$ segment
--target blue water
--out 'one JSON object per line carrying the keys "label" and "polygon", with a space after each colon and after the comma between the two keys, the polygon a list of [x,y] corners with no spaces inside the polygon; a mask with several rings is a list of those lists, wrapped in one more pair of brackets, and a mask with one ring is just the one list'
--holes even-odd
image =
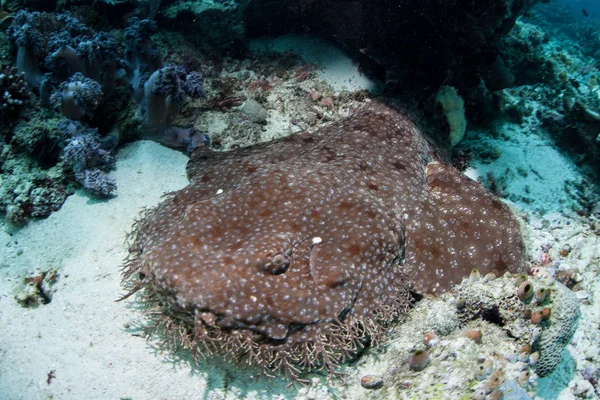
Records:
{"label": "blue water", "polygon": [[[582,19],[589,18],[597,20],[600,20],[600,2],[596,0],[557,0],[556,2],[558,6],[563,7],[567,10],[577,19]],[[585,15],[584,10],[589,15]]]}

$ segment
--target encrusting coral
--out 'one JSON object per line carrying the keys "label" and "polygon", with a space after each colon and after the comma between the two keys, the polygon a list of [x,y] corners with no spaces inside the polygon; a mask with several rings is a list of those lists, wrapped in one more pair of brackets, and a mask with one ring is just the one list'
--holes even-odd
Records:
{"label": "encrusting coral", "polygon": [[[564,285],[556,281],[518,275],[510,278],[490,280],[486,279],[470,280],[453,289],[460,302],[459,310],[463,321],[475,320],[479,318],[498,323],[511,336],[539,354],[539,358],[535,365],[535,372],[540,377],[545,377],[554,371],[562,360],[565,348],[571,339],[578,325],[580,314],[579,305],[576,295]],[[523,286],[529,286],[528,292],[529,296],[523,297]],[[545,293],[534,298],[533,292]],[[507,279],[513,279],[511,284],[506,283]]]}
{"label": "encrusting coral", "polygon": [[409,290],[443,293],[476,267],[483,273],[524,270],[524,249],[518,223],[509,209],[485,189],[440,160],[433,148],[409,118],[379,103],[373,103],[314,134],[302,133],[274,142],[224,153],[214,153],[200,147],[193,153],[186,170],[191,184],[173,195],[137,222],[131,237],[130,255],[124,268],[124,282],[129,291],[124,298],[142,289],[142,299],[158,309],[163,327],[197,354],[220,350],[265,371],[281,371],[294,381],[303,370],[320,367],[332,373],[367,341],[375,344],[382,339],[390,322],[404,314],[410,303]]}
{"label": "encrusting coral", "polygon": [[540,353],[540,357],[537,363],[536,373],[543,378],[553,372],[562,360],[564,349],[573,336],[577,327],[580,316],[578,301],[576,295],[562,284],[557,283],[553,286],[551,314],[546,318],[550,321],[538,339],[534,344],[534,349],[538,349]]}

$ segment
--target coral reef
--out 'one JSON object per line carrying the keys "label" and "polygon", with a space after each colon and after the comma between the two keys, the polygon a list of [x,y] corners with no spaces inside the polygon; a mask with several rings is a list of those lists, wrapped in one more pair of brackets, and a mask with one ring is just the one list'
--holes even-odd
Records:
{"label": "coral reef", "polygon": [[[166,145],[181,148],[190,152],[196,147],[208,143],[208,138],[192,127],[188,128],[170,125],[188,99],[200,99],[204,97],[203,79],[199,72],[188,72],[180,66],[172,64],[164,67],[160,52],[156,50],[150,37],[157,27],[153,21],[133,18],[123,31],[124,47],[120,42],[121,38],[117,30],[93,29],[79,19],[69,13],[26,11],[21,9],[10,18],[6,34],[10,44],[16,67],[5,67],[0,76],[0,88],[4,94],[0,118],[10,124],[3,124],[2,139],[13,147],[5,148],[5,158],[12,160],[23,156],[28,170],[52,169],[50,183],[39,185],[40,180],[28,171],[22,171],[21,180],[32,179],[17,186],[32,189],[13,196],[8,190],[1,202],[10,222],[19,224],[29,217],[46,216],[53,210],[58,209],[73,187],[70,183],[73,179],[95,196],[105,196],[115,193],[116,183],[106,175],[113,163],[110,152],[125,141],[140,137],[140,131]],[[30,90],[34,95],[31,102],[39,101],[40,108],[29,107],[22,121],[15,118],[28,102]],[[138,103],[139,115],[127,112],[131,97]],[[57,123],[55,110],[70,120]],[[40,193],[47,194],[47,201],[41,201]],[[13,177],[5,177],[6,183],[14,181]],[[31,160],[37,161],[39,166],[30,165]]]}
{"label": "coral reef", "polygon": [[[16,14],[12,23],[7,32],[16,50],[16,65],[20,72],[24,73],[26,80],[32,89],[42,92],[48,91],[46,77],[41,70],[46,70],[45,65],[46,59],[52,52],[70,45],[75,45],[79,40],[83,39],[82,35],[88,35],[90,30],[69,14],[59,14],[35,12],[29,12],[22,10]],[[51,55],[49,59],[55,59]]]}
{"label": "coral reef", "polygon": [[556,61],[546,55],[544,51],[544,45],[549,42],[549,36],[536,26],[525,22],[518,22],[510,32],[500,43],[500,50],[509,67],[515,74],[515,83],[518,85],[529,85],[539,83],[555,83],[558,78],[558,66]]}
{"label": "coral reef", "polygon": [[[511,0],[494,0],[483,7],[466,0],[461,0],[450,3],[443,0],[429,0],[420,2],[389,0],[370,2],[355,0],[344,2],[309,1],[303,7],[295,0],[287,0],[272,4],[255,0],[243,5],[245,27],[248,36],[271,35],[293,32],[312,31],[324,35],[355,54],[356,58],[367,64],[372,72],[379,72],[384,79],[397,82],[404,93],[411,88],[439,87],[445,82],[461,91],[468,87],[477,87],[482,79],[494,90],[499,90],[511,84],[510,72],[505,68],[496,48],[498,41],[509,32],[519,16],[531,8],[538,0],[515,1]],[[420,95],[429,95],[425,89]]]}
{"label": "coral reef", "polygon": [[[374,354],[372,360],[365,360],[358,375],[351,373],[353,379],[358,380],[360,375],[372,371],[387,371],[380,376],[381,383],[376,398],[383,399],[411,398],[444,399],[468,398],[473,399],[508,398],[531,399],[538,392],[541,374],[547,372],[543,358],[558,355],[560,360],[569,341],[568,335],[556,335],[554,330],[571,331],[577,326],[578,302],[573,302],[574,293],[553,279],[512,274],[497,277],[492,274],[481,275],[476,271],[450,291],[438,297],[427,297],[417,303],[405,322],[390,334],[385,357]],[[545,307],[567,309],[574,317],[567,321],[551,318],[537,325],[532,323],[529,317],[530,312],[540,310]],[[525,304],[518,296],[519,287],[525,278],[534,291],[543,288],[549,292],[543,300],[534,296]],[[425,352],[428,354],[426,366],[414,362]],[[365,393],[357,398],[374,398]],[[540,344],[544,336],[548,342]]]}
{"label": "coral reef", "polygon": [[116,182],[103,171],[97,168],[93,168],[89,169],[75,170],[75,179],[93,194],[99,196],[108,196],[114,194],[117,188]]}
{"label": "coral reef", "polygon": [[201,73],[187,73],[182,67],[171,65],[163,68],[163,61],[149,36],[157,30],[155,21],[132,18],[123,33],[125,44],[123,59],[119,61],[116,40],[106,32],[93,32],[85,25],[69,14],[60,14],[20,11],[16,14],[8,32],[16,52],[16,65],[32,89],[38,92],[41,106],[53,105],[60,109],[63,116],[75,120],[92,120],[96,110],[108,100],[113,92],[118,68],[124,69],[133,91],[133,98],[142,106],[148,137],[159,140],[163,132],[168,138],[164,143],[171,144],[174,137],[185,137],[184,143],[175,143],[179,147],[188,147],[200,144],[202,140],[190,139],[196,132],[191,130],[185,135],[180,132],[173,136],[169,123],[177,113],[187,97],[204,97]]}
{"label": "coral reef", "polygon": [[183,68],[176,66],[169,65],[154,71],[144,84],[144,95],[142,104],[145,138],[154,140],[173,148],[183,148],[189,153],[207,141],[207,137],[199,133],[194,127],[185,128],[170,125],[172,121],[179,112],[187,95],[204,96],[200,73],[187,74]]}
{"label": "coral reef", "polygon": [[56,127],[57,119],[41,114],[27,120],[19,119],[11,130],[10,143],[2,144],[0,155],[0,212],[6,212],[6,220],[10,225],[17,226],[21,225],[30,218],[43,218],[48,216],[54,211],[58,210],[75,188],[68,184],[69,168],[65,168],[60,161],[60,152],[67,139]]}
{"label": "coral reef", "polygon": [[8,179],[2,179],[2,190],[0,190],[0,195],[2,198],[0,205],[6,214],[5,220],[12,226],[16,227],[21,225],[30,218],[43,218],[48,217],[51,213],[60,209],[67,196],[67,191],[63,184],[52,179],[44,178],[38,178],[37,175],[22,175],[17,178],[12,180]]}
{"label": "coral reef", "polygon": [[562,359],[564,349],[572,337],[577,327],[580,313],[577,299],[573,293],[561,283],[551,280],[538,279],[532,280],[523,275],[511,276],[512,284],[505,279],[472,279],[453,290],[460,304],[459,311],[464,321],[480,318],[500,324],[503,329],[522,344],[531,346],[534,351],[539,351],[539,357],[536,361],[535,370],[538,376],[543,377],[549,375],[558,365]]}
{"label": "coral reef", "polygon": [[[66,67],[67,75],[79,73],[85,77],[92,79],[100,84],[105,100],[111,93],[113,88],[115,76],[117,68],[117,43],[109,34],[102,32],[92,35],[94,36],[79,36],[76,41],[66,41],[61,37],[53,37],[51,40],[51,45],[58,48],[46,58],[46,66],[55,74]],[[61,77],[64,78],[64,72]]]}
{"label": "coral reef", "polygon": [[226,56],[237,58],[247,53],[247,40],[245,36],[244,27],[240,11],[240,2],[236,0],[226,0],[210,2],[199,2],[191,0],[183,0],[174,2],[163,2],[164,6],[156,19],[160,22],[162,26],[167,26],[172,30],[180,32],[205,54],[213,55],[219,58]]}
{"label": "coral reef", "polygon": [[185,72],[176,67],[171,66],[167,66],[153,72],[144,85],[144,102],[145,106],[144,117],[147,130],[153,134],[164,130],[168,124],[179,111],[179,109],[185,98],[185,93],[183,89],[183,83],[180,75]]}
{"label": "coral reef", "polygon": [[157,26],[155,22],[147,19],[143,20],[136,18],[132,18],[123,33],[126,46],[122,63],[127,75],[133,91],[133,97],[139,103],[141,103],[144,95],[144,83],[150,76],[150,75],[163,66],[163,62],[159,52],[155,47],[150,37],[157,30]]}
{"label": "coral reef", "polygon": [[382,339],[389,323],[407,311],[410,289],[425,292],[444,292],[475,266],[486,272],[523,271],[524,251],[519,224],[508,208],[481,187],[438,159],[424,136],[407,117],[376,102],[315,134],[305,133],[256,147],[218,154],[198,148],[186,168],[191,184],[148,213],[136,224],[123,277],[130,295],[142,289],[146,301],[162,309],[162,324],[174,337],[201,354],[218,349],[265,370],[278,370],[297,380],[300,369],[320,366],[334,374],[339,363],[354,355],[367,339],[375,343]]}

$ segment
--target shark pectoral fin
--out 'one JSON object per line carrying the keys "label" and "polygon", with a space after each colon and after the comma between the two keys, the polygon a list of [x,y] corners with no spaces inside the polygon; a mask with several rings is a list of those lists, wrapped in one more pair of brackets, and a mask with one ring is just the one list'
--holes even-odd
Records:
{"label": "shark pectoral fin", "polygon": [[437,247],[437,251],[444,253],[446,262],[450,264],[436,266],[444,269],[453,283],[460,283],[460,276],[468,276],[473,269],[477,269],[483,274],[491,272],[501,274],[507,271],[523,271],[525,267],[525,249],[521,234],[520,224],[507,205],[487,190],[480,184],[463,175],[452,166],[441,162],[432,162],[427,165],[426,170],[427,184],[430,190],[431,208],[439,222],[437,224],[445,227],[443,232],[432,246]]}

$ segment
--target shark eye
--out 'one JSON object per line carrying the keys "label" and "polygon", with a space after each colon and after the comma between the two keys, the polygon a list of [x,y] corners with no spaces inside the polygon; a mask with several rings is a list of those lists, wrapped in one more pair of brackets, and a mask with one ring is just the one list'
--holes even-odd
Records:
{"label": "shark eye", "polygon": [[273,256],[270,264],[268,268],[269,272],[273,275],[278,275],[286,272],[289,266],[289,258],[286,254],[278,253]]}

